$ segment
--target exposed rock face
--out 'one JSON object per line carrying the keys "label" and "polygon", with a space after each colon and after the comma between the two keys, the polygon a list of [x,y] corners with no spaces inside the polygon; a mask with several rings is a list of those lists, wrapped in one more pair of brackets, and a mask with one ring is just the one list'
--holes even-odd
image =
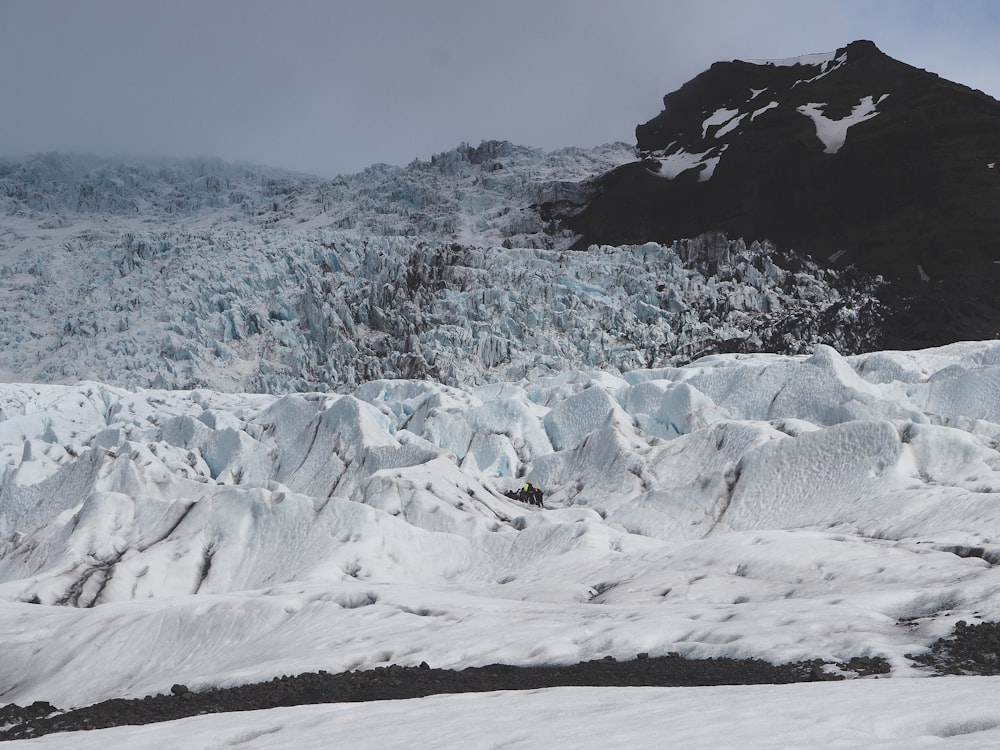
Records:
{"label": "exposed rock face", "polygon": [[856,264],[870,271],[918,275],[918,263],[932,279],[998,258],[996,239],[1000,229],[1000,101],[887,57],[870,42],[853,42],[833,55],[798,58],[796,64],[739,62],[718,63],[664,99],[664,112],[636,129],[638,149],[649,158],[607,174],[599,183],[600,193],[577,223],[587,239],[611,244],[691,236],[717,228],[739,236],[770,239],[783,246],[827,256],[837,254],[838,265]]}
{"label": "exposed rock face", "polygon": [[[986,95],[890,58],[868,41],[857,41],[833,53],[773,62],[720,62],[664,98],[664,111],[636,129],[638,147],[645,160],[615,169],[596,180],[594,200],[569,223],[584,236],[581,243],[613,244],[672,239],[720,229],[731,235],[772,240],[780,247],[812,254],[817,261],[837,268],[852,265],[908,284],[894,291],[896,309],[906,312],[906,322],[887,326],[887,344],[926,345],[956,338],[995,336],[1000,313],[991,293],[1000,279],[1000,182],[1000,103]],[[933,312],[925,309],[955,295],[968,299],[972,309]],[[909,319],[915,315],[920,333],[914,335]]]}

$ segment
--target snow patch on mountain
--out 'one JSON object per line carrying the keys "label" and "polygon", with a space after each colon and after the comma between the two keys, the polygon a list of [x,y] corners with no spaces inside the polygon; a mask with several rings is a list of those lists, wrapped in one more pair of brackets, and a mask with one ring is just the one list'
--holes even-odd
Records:
{"label": "snow patch on mountain", "polygon": [[849,54],[845,51],[839,55],[835,51],[827,53],[817,53],[789,58],[770,60],[739,60],[735,62],[746,62],[754,65],[776,67],[791,67],[818,68],[819,70],[817,74],[807,79],[801,79],[791,85],[795,86],[812,83],[830,74],[847,63]]}
{"label": "snow patch on mountain", "polygon": [[858,104],[853,107],[850,114],[840,119],[832,119],[825,116],[822,109],[826,104],[809,103],[798,107],[797,111],[810,118],[814,122],[817,136],[824,146],[824,153],[835,154],[845,144],[848,128],[868,120],[878,115],[877,105],[887,98],[889,94],[883,94],[876,103],[873,96],[864,97]]}
{"label": "snow patch on mountain", "polygon": [[750,116],[750,122],[754,121],[757,117],[770,110],[778,107],[778,103],[775,101],[771,101],[766,105],[753,111]]}
{"label": "snow patch on mountain", "polygon": [[[581,750],[602,750],[612,744],[637,748],[655,747],[665,736],[690,748],[727,747],[738,737],[741,749],[754,750],[782,747],[859,747],[899,750],[920,745],[954,748],[989,748],[1000,743],[1000,720],[995,707],[993,689],[1000,687],[1000,677],[953,677],[946,680],[873,680],[816,684],[654,688],[646,687],[610,688],[577,687],[435,696],[417,699],[291,707],[194,717],[145,727],[120,727],[72,734],[73,750],[104,750],[108,747],[127,747],[131,750],[159,750],[167,746],[181,750],[221,750],[238,745],[250,748],[293,747],[303,750],[326,750],[332,737],[349,737],[353,750],[378,750],[412,747],[414,737],[447,737],[450,745],[479,749],[500,741],[513,748],[572,747]],[[59,750],[67,745],[65,734],[30,739],[31,750]]]}
{"label": "snow patch on mountain", "polygon": [[787,58],[775,59],[745,60],[739,60],[742,62],[747,62],[751,64],[781,67],[804,66],[825,68],[835,61],[837,56],[835,51],[825,53],[815,53]]}
{"label": "snow patch on mountain", "polygon": [[702,137],[706,139],[709,128],[716,127],[716,137],[719,137],[718,133],[726,124],[731,122],[739,113],[740,110],[723,108],[719,108],[702,122]]}
{"label": "snow patch on mountain", "polygon": [[688,153],[684,150],[680,150],[667,154],[660,155],[656,154],[650,154],[648,163],[652,165],[652,171],[660,177],[671,180],[688,170],[698,168],[702,169],[699,179],[703,177],[705,168],[711,159],[706,158],[714,149],[710,149],[700,153]]}

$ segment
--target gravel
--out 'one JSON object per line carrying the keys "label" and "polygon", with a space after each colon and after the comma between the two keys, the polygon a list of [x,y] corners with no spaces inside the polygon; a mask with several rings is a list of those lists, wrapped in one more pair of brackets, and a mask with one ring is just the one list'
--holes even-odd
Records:
{"label": "gravel", "polygon": [[634,661],[615,661],[612,657],[566,666],[519,667],[499,664],[455,670],[434,669],[423,663],[417,667],[390,666],[338,674],[319,672],[277,677],[268,682],[196,692],[176,683],[169,693],[137,699],[113,699],[85,707],[62,711],[42,700],[23,708],[12,703],[0,709],[0,740],[25,739],[50,733],[167,721],[199,714],[250,710],[308,704],[414,698],[433,694],[533,689],[558,686],[698,686],[732,684],[776,684],[843,679],[844,671],[866,674],[889,672],[887,663],[877,658],[862,657],[841,665],[828,665],[816,660],[777,665],[754,659],[687,659],[675,654],[654,658],[640,653]]}

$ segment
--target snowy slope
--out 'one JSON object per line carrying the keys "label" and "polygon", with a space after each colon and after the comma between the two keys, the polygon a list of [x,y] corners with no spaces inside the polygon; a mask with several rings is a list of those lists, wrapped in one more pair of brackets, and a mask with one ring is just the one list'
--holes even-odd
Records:
{"label": "snowy slope", "polygon": [[[374,380],[348,394],[236,395],[205,390],[132,392],[98,383],[0,385],[0,640],[6,645],[0,699],[21,704],[42,698],[62,707],[166,690],[176,681],[195,689],[320,669],[335,672],[389,663],[459,667],[491,663],[546,664],[647,653],[841,661],[857,655],[885,656],[897,676],[922,674],[904,655],[923,651],[956,623],[999,619],[1000,505],[1000,342],[979,342],[920,352],[885,352],[845,358],[825,346],[806,356],[715,355],[683,367],[612,373],[585,371],[461,389],[427,381]],[[502,495],[528,478],[546,490],[546,508],[539,511]]]}
{"label": "snowy slope", "polygon": [[334,737],[338,746],[377,750],[410,750],[416,741],[438,747],[530,749],[549,746],[602,750],[611,744],[644,749],[663,748],[665,740],[686,748],[732,747],[736,736],[741,748],[802,748],[831,747],[909,750],[914,747],[985,749],[1000,743],[1000,718],[993,691],[1000,686],[1000,678],[961,678],[933,681],[888,680],[845,683],[702,688],[558,688],[546,690],[438,696],[415,700],[309,706],[198,717],[156,725],[54,735],[10,744],[12,748],[73,748],[77,750],[105,750],[109,745],[133,750],[255,748],[295,747],[304,750],[326,750]]}

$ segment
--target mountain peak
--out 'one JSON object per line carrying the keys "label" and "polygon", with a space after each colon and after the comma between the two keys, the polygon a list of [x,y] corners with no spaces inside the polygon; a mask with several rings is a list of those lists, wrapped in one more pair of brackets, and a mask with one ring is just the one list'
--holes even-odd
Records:
{"label": "mountain peak", "polygon": [[812,53],[783,59],[747,60],[735,59],[730,62],[715,62],[712,67],[736,64],[751,65],[757,67],[786,68],[818,68],[820,72],[829,72],[832,68],[847,64],[856,65],[874,61],[900,63],[884,53],[872,40],[857,40],[831,52]]}
{"label": "mountain peak", "polygon": [[[636,127],[636,144],[642,160],[607,173],[595,182],[592,201],[566,221],[582,237],[576,246],[663,242],[717,230],[734,237],[772,240],[779,247],[811,255],[834,270],[855,267],[893,281],[905,313],[899,325],[901,348],[913,345],[911,330],[933,331],[933,340],[954,340],[956,320],[975,321],[975,331],[990,336],[1000,328],[1000,308],[994,292],[1000,280],[1000,168],[1000,102],[978,91],[891,58],[869,40],[858,40],[833,52],[780,60],[719,62],[663,98],[663,112]],[[955,299],[966,299],[968,311],[955,310]]]}
{"label": "mountain peak", "polygon": [[[844,130],[856,123],[848,117],[859,107],[868,120],[876,114],[874,101],[907,84],[917,70],[892,59],[867,40],[859,40],[830,53],[810,54],[786,59],[718,62],[676,91],[665,95],[661,114],[636,128],[637,147],[644,154],[665,158],[669,162],[660,173],[670,179],[695,166],[701,167],[699,181],[709,181],[726,148],[746,133],[763,116],[765,123],[792,110],[817,122],[817,134],[826,149],[832,148],[824,139],[825,130],[836,129],[831,123],[840,122]],[[682,153],[688,157],[699,153],[701,159],[681,158]]]}
{"label": "mountain peak", "polygon": [[989,167],[1000,160],[1000,102],[978,91],[891,58],[869,40],[857,40],[834,52],[780,60],[719,62],[663,98],[663,112],[636,127],[636,145],[644,161],[620,169],[600,181],[594,202],[573,220],[585,243],[613,244],[668,240],[720,229],[733,236],[767,238],[784,246],[891,276],[918,277],[918,265],[933,278],[993,265],[999,256],[994,238],[1000,235],[1000,170]]}

